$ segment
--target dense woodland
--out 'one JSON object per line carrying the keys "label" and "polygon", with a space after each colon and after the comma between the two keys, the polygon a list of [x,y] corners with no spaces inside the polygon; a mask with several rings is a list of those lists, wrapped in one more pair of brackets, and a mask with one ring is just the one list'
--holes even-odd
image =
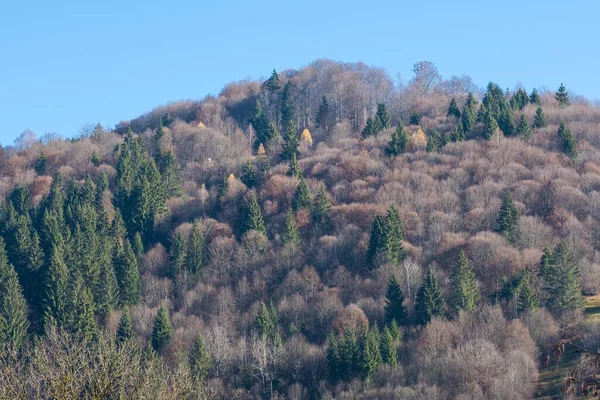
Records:
{"label": "dense woodland", "polygon": [[[357,399],[531,399],[536,393],[539,369],[565,340],[577,337],[584,350],[597,351],[600,333],[581,324],[584,296],[600,292],[600,107],[573,95],[562,84],[555,90],[476,86],[468,76],[443,78],[431,62],[416,63],[410,81],[394,81],[385,71],[362,64],[318,60],[299,70],[274,71],[267,80],[229,83],[218,96],[170,104],[112,128],[85,125],[74,140],[25,131],[12,145],[0,149],[0,398],[107,399]],[[577,395],[594,382],[596,369],[583,369],[563,389]]]}

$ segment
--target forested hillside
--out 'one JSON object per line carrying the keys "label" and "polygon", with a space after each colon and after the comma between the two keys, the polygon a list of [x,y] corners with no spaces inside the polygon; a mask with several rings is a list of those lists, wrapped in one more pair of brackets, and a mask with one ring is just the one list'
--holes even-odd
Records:
{"label": "forested hillside", "polygon": [[362,64],[318,60],[299,70],[274,71],[266,81],[242,81],[226,85],[218,96],[166,105],[112,128],[84,127],[74,140],[26,132],[12,145],[0,149],[0,398],[213,399],[484,399],[533,398],[538,392],[538,369],[557,363],[567,342],[578,345],[582,362],[559,384],[566,395],[592,394],[598,378],[595,354],[600,343],[598,327],[583,323],[584,297],[600,292],[600,108],[556,83],[556,90],[476,86],[468,76],[443,78],[431,62],[416,63],[410,81],[396,83],[385,71]]}

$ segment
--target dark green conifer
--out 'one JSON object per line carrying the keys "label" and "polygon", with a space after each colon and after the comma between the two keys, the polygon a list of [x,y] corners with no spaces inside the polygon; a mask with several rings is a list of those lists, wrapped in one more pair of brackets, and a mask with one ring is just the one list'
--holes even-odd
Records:
{"label": "dark green conifer", "polygon": [[100,164],[100,160],[98,155],[96,151],[93,151],[92,156],[90,161],[91,161],[94,166],[98,167]]}
{"label": "dark green conifer", "polygon": [[297,211],[300,209],[305,208],[310,210],[312,206],[312,195],[310,190],[305,180],[301,179],[299,184],[296,189],[292,201],[292,210]]}
{"label": "dark green conifer", "polygon": [[519,210],[515,205],[512,198],[512,194],[508,193],[503,202],[497,220],[498,230],[510,243],[515,244],[516,240],[516,233],[518,226],[520,214]]}
{"label": "dark green conifer", "polygon": [[281,118],[282,126],[288,126],[289,122],[295,120],[295,108],[292,101],[291,96],[292,83],[289,80],[284,87],[282,94],[281,101]]}
{"label": "dark green conifer", "polygon": [[369,117],[366,122],[361,134],[361,139],[365,139],[368,137],[373,136],[377,136],[381,129],[380,127],[379,120],[378,118],[373,118]]}
{"label": "dark green conifer", "polygon": [[35,170],[38,175],[44,175],[46,172],[47,162],[47,158],[44,152],[42,151],[41,151],[35,163]]}
{"label": "dark green conifer", "polygon": [[383,363],[389,365],[393,367],[398,365],[397,354],[396,347],[394,343],[394,339],[390,330],[387,325],[382,332],[380,339],[380,343],[381,353]]}
{"label": "dark green conifer", "polygon": [[189,270],[194,274],[198,273],[202,270],[204,259],[205,243],[205,239],[203,234],[200,229],[199,225],[197,221],[195,221],[190,232],[187,249],[186,256],[186,265]]}
{"label": "dark green conifer", "polygon": [[255,319],[254,326],[256,330],[257,334],[264,338],[271,338],[274,336],[276,327],[275,326],[271,315],[265,303],[261,301]]}
{"label": "dark green conifer", "polygon": [[428,134],[426,151],[429,152],[439,152],[441,149],[443,145],[443,139],[440,133],[437,129],[435,129]]}
{"label": "dark green conifer", "polygon": [[166,191],[167,197],[172,197],[181,196],[183,192],[176,159],[173,149],[169,149],[166,153],[161,156],[160,165],[160,171],[162,178],[163,185]]}
{"label": "dark green conifer", "polygon": [[217,187],[216,200],[216,210],[223,210],[224,205],[227,197],[229,187],[228,178],[225,171],[222,178],[219,183]]}
{"label": "dark green conifer", "polygon": [[299,152],[298,148],[299,144],[299,139],[294,121],[289,121],[285,131],[285,135],[284,140],[282,158],[284,160],[291,160],[294,155],[297,157],[299,156]]}
{"label": "dark green conifer", "polygon": [[290,162],[289,168],[287,172],[287,175],[295,178],[300,179],[302,178],[302,169],[301,169],[297,160],[297,156],[294,152],[291,157]]}
{"label": "dark green conifer", "polygon": [[525,115],[526,114],[522,114],[519,120],[519,123],[516,129],[517,134],[522,136],[524,140],[528,141],[531,139],[532,135],[532,130],[529,124]]}
{"label": "dark green conifer", "polygon": [[393,204],[388,210],[385,222],[385,246],[387,254],[387,261],[392,263],[399,267],[406,257],[402,242],[403,240],[403,225],[398,211]]}
{"label": "dark green conifer", "polygon": [[133,327],[131,313],[129,307],[123,307],[122,313],[120,321],[116,333],[116,338],[118,343],[123,343],[128,341],[134,338],[135,334]]}
{"label": "dark green conifer", "polygon": [[576,139],[569,129],[565,126],[564,122],[561,122],[557,133],[562,142],[562,151],[569,157],[574,160],[576,159],[578,155]]}
{"label": "dark green conifer", "polygon": [[470,92],[469,94],[461,115],[461,121],[462,133],[467,133],[471,131],[475,125],[477,118],[476,109],[475,109],[477,102],[474,96]]}
{"label": "dark green conifer", "polygon": [[377,108],[376,117],[378,119],[380,128],[383,129],[387,129],[391,127],[391,117],[389,112],[385,103],[379,103]]}
{"label": "dark green conifer", "polygon": [[318,223],[323,223],[327,218],[331,209],[331,202],[328,197],[327,192],[325,185],[321,184],[313,202],[313,220]]}
{"label": "dark green conifer", "polygon": [[581,309],[584,303],[579,280],[580,273],[578,264],[570,249],[565,242],[561,241],[553,249],[551,258],[549,261],[549,267],[544,272],[545,288],[547,293],[548,303],[550,310],[561,313],[562,318],[564,323],[564,312],[567,310],[574,310]]}
{"label": "dark green conifer", "polygon": [[518,295],[517,300],[517,310],[519,314],[526,313],[530,311],[534,310],[540,307],[539,299],[537,295],[532,287],[530,283],[530,277],[528,273],[524,277],[519,287]]}
{"label": "dark green conifer", "polygon": [[169,317],[168,312],[163,302],[159,308],[156,316],[154,320],[152,336],[151,341],[153,349],[158,353],[162,353],[169,345],[173,335],[173,327]]}
{"label": "dark green conifer", "polygon": [[63,250],[56,246],[52,251],[50,262],[45,279],[45,305],[44,326],[53,325],[67,327],[69,315],[68,310],[69,283],[70,277],[69,271],[63,259]]}
{"label": "dark green conifer", "polygon": [[5,345],[14,349],[20,349],[26,341],[29,324],[27,317],[28,315],[28,309],[17,274],[12,265],[8,261],[6,253],[4,240],[0,236],[0,347]]}
{"label": "dark green conifer", "polygon": [[450,136],[450,141],[454,142],[458,142],[465,141],[466,137],[462,122],[459,122],[455,127]]}
{"label": "dark green conifer", "polygon": [[250,193],[246,202],[245,207],[244,217],[243,232],[247,232],[251,230],[255,230],[267,236],[267,232],[265,227],[261,209],[255,194],[254,193]]}
{"label": "dark green conifer", "polygon": [[536,114],[534,118],[534,120],[533,127],[537,129],[541,128],[545,128],[547,125],[547,120],[542,108],[538,107],[536,110]]}
{"label": "dark green conifer", "polygon": [[541,99],[536,89],[534,88],[530,96],[530,103],[533,104],[540,106],[541,104]]}
{"label": "dark green conifer", "polygon": [[420,125],[421,118],[421,114],[419,112],[415,111],[411,114],[411,115],[409,119],[409,124],[412,125]]}
{"label": "dark green conifer", "polygon": [[102,320],[104,320],[110,313],[116,309],[119,303],[119,288],[114,269],[112,263],[107,259],[103,259],[100,264],[101,266],[97,284],[93,293],[96,304],[96,310]]}
{"label": "dark green conifer", "polygon": [[330,333],[327,346],[327,356],[329,376],[329,380],[332,382],[336,382],[343,377],[344,370],[340,353],[338,342],[335,337],[333,333]]}
{"label": "dark green conifer", "polygon": [[256,134],[256,140],[254,144],[254,149],[258,148],[259,144],[262,143],[267,146],[270,139],[271,139],[269,131],[269,124],[266,116],[263,111],[262,107],[258,99],[256,103],[253,116],[250,120],[250,122]]}
{"label": "dark green conifer", "polygon": [[400,122],[398,126],[392,133],[391,140],[388,144],[386,148],[386,153],[390,156],[396,157],[404,152],[408,138],[404,125]]}
{"label": "dark green conifer", "polygon": [[274,68],[270,77],[266,82],[265,86],[266,86],[267,90],[274,92],[280,89],[281,86],[280,83],[278,74]]}
{"label": "dark green conifer", "polygon": [[555,98],[559,104],[560,108],[564,108],[570,105],[570,97],[563,83],[561,83],[560,86],[555,94]]}
{"label": "dark green conifer", "polygon": [[326,96],[323,94],[321,102],[316,114],[316,121],[317,127],[322,127],[327,133],[330,127],[329,124],[330,114],[329,103]]}
{"label": "dark green conifer", "polygon": [[456,118],[457,120],[461,118],[461,113],[456,101],[457,100],[453,97],[449,105],[447,113],[447,116]]}
{"label": "dark green conifer", "polygon": [[169,274],[174,277],[180,274],[183,270],[185,265],[186,255],[186,249],[187,245],[185,236],[182,232],[178,232],[174,237],[171,245],[171,249],[169,263]]}
{"label": "dark green conifer", "polygon": [[450,277],[451,286],[450,305],[455,315],[458,315],[459,311],[463,310],[469,312],[475,311],[479,304],[480,300],[480,292],[476,282],[473,269],[464,251],[460,251],[459,260]]}
{"label": "dark green conifer", "polygon": [[69,324],[68,329],[78,337],[88,341],[96,337],[97,333],[97,325],[94,317],[95,313],[95,306],[91,291],[87,286],[80,273],[74,273],[75,277],[71,282],[69,289],[68,302]]}
{"label": "dark green conifer", "polygon": [[354,330],[350,328],[351,329],[346,329],[339,343],[340,363],[340,375],[348,379],[354,376],[360,371],[361,367],[360,363],[361,353],[358,341]]}
{"label": "dark green conifer", "polygon": [[404,300],[404,296],[395,275],[392,275],[389,280],[386,294],[384,310],[385,312],[385,318],[386,324],[391,324],[393,320],[398,324],[406,324],[406,311],[403,304]]}
{"label": "dark green conifer", "polygon": [[370,268],[374,268],[376,267],[375,263],[382,249],[385,249],[386,237],[385,226],[385,222],[381,215],[377,215],[372,226],[367,254],[367,262]]}
{"label": "dark green conifer", "polygon": [[133,238],[132,244],[132,248],[136,257],[138,257],[142,255],[144,251],[144,246],[140,232],[136,232]]}
{"label": "dark green conifer", "polygon": [[446,306],[444,297],[442,295],[438,280],[431,266],[430,266],[426,274],[422,285],[419,289],[417,295],[415,309],[415,316],[417,324],[424,325],[428,323],[433,317],[443,318],[445,315],[445,310]]}
{"label": "dark green conifer", "polygon": [[377,370],[383,363],[380,346],[380,335],[379,330],[376,325],[365,333],[363,338],[362,338],[361,365],[363,376],[369,380]]}
{"label": "dark green conifer", "polygon": [[117,241],[114,253],[113,263],[115,267],[115,272],[120,291],[120,304],[125,305],[134,305],[139,302],[141,295],[140,277],[137,260],[133,252],[130,242],[127,240]]}
{"label": "dark green conifer", "polygon": [[295,216],[293,210],[289,209],[286,215],[285,224],[285,229],[283,237],[284,243],[294,249],[300,248],[301,243],[301,239],[300,234],[296,225]]}
{"label": "dark green conifer", "polygon": [[524,89],[520,88],[519,88],[515,94],[511,97],[510,103],[511,107],[515,110],[522,110],[526,107],[529,102],[529,97]]}
{"label": "dark green conifer", "polygon": [[248,188],[251,188],[255,186],[257,182],[257,178],[251,161],[249,160],[248,160],[243,169],[240,179]]}
{"label": "dark green conifer", "polygon": [[193,377],[197,383],[203,383],[207,378],[212,363],[210,355],[205,345],[203,336],[200,333],[195,339],[189,354],[189,359],[190,369]]}

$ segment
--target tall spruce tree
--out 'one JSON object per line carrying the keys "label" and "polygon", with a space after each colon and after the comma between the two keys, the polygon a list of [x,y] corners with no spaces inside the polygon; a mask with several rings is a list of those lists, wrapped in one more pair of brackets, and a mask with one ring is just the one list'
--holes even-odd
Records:
{"label": "tall spruce tree", "polygon": [[517,134],[522,136],[524,140],[528,141],[531,139],[532,135],[532,130],[529,124],[525,115],[526,114],[522,114],[519,120],[519,123],[516,129]]}
{"label": "tall spruce tree", "polygon": [[349,379],[357,374],[360,370],[360,366],[361,350],[357,338],[356,333],[352,328],[346,329],[339,343],[340,363],[340,373],[342,377]]}
{"label": "tall spruce tree", "polygon": [[547,120],[542,108],[538,107],[536,110],[536,114],[534,118],[534,120],[533,127],[537,129],[542,128],[544,128],[548,125]]}
{"label": "tall spruce tree", "polygon": [[285,224],[285,230],[283,235],[283,239],[284,243],[294,249],[300,248],[301,243],[301,239],[300,234],[297,227],[294,213],[292,209],[289,209],[286,215]]}
{"label": "tall spruce tree", "polygon": [[95,313],[95,305],[93,299],[91,290],[87,287],[80,273],[74,273],[75,277],[70,283],[68,298],[68,307],[67,312],[69,313],[68,322],[68,329],[77,337],[81,338],[88,341],[96,337],[97,333],[97,325],[94,317]]}
{"label": "tall spruce tree", "polygon": [[305,180],[301,179],[299,184],[295,190],[291,205],[293,210],[297,211],[303,208],[309,209],[310,210],[312,206],[312,195],[310,190]]}
{"label": "tall spruce tree", "polygon": [[443,318],[445,315],[446,304],[440,288],[439,283],[431,266],[429,267],[423,282],[417,293],[415,308],[415,317],[417,324],[424,325],[428,323],[433,317]]}
{"label": "tall spruce tree", "polygon": [[261,301],[255,318],[254,326],[258,335],[264,338],[270,338],[274,337],[276,331],[276,327],[271,314],[265,303]]}
{"label": "tall spruce tree", "polygon": [[166,191],[167,197],[172,197],[181,196],[183,192],[176,159],[173,149],[169,149],[161,158],[159,166],[163,184]]}
{"label": "tall spruce tree", "polygon": [[318,223],[323,223],[327,218],[331,209],[332,204],[328,197],[326,188],[324,184],[321,184],[313,202],[313,211],[312,216],[314,221]]}
{"label": "tall spruce tree", "polygon": [[555,98],[559,104],[560,108],[564,108],[570,105],[570,97],[563,83],[561,83],[556,93],[555,94]]}
{"label": "tall spruce tree", "polygon": [[329,103],[326,96],[323,95],[318,109],[316,115],[316,121],[317,127],[322,127],[327,133],[330,127],[329,125],[330,113]]}
{"label": "tall spruce tree", "polygon": [[259,100],[257,100],[255,106],[253,116],[250,120],[250,124],[251,124],[255,132],[256,136],[256,140],[253,144],[255,149],[258,148],[259,144],[263,143],[266,147],[271,139],[269,131],[269,123],[267,118],[263,111],[262,107]]}
{"label": "tall spruce tree", "polygon": [[532,311],[540,307],[540,302],[538,297],[530,282],[530,277],[527,272],[523,278],[518,290],[517,305],[517,310],[519,314],[528,313],[526,312]]}
{"label": "tall spruce tree", "polygon": [[389,328],[386,326],[381,334],[380,341],[380,347],[382,359],[383,363],[394,367],[398,365],[397,352],[393,336]]}
{"label": "tall spruce tree", "polygon": [[458,262],[450,277],[451,286],[450,305],[455,315],[461,310],[472,312],[478,307],[480,300],[480,292],[476,282],[473,269],[464,251],[460,251]]}
{"label": "tall spruce tree", "polygon": [[119,301],[119,288],[112,262],[104,256],[100,263],[101,267],[98,281],[94,290],[93,295],[96,305],[96,311],[100,316],[101,320],[105,320],[108,315],[117,308]]}
{"label": "tall spruce tree", "polygon": [[46,172],[47,162],[47,158],[44,152],[45,151],[41,151],[37,159],[36,159],[34,168],[37,174],[40,175],[44,175]]}
{"label": "tall spruce tree", "polygon": [[549,262],[544,271],[545,289],[547,293],[548,307],[553,311],[560,314],[564,324],[564,319],[565,311],[570,310],[577,310],[583,308],[584,303],[580,285],[580,275],[579,266],[571,251],[565,242],[561,241],[554,248]]}
{"label": "tall spruce tree", "polygon": [[380,346],[380,335],[379,330],[376,325],[364,333],[361,342],[361,367],[363,375],[367,379],[371,378],[383,363]]}
{"label": "tall spruce tree", "polygon": [[537,91],[538,90],[534,88],[531,93],[530,98],[530,103],[533,104],[540,106],[541,104],[541,98],[538,93]]}
{"label": "tall spruce tree", "polygon": [[339,345],[337,340],[334,334],[330,332],[327,344],[327,349],[326,353],[328,364],[329,380],[334,383],[341,379],[344,375],[344,369],[341,357]]}
{"label": "tall spruce tree", "polygon": [[64,261],[63,254],[63,250],[56,246],[52,251],[45,279],[45,305],[44,326],[47,327],[50,325],[61,326],[68,326],[68,309],[69,283],[70,277],[69,271]]}
{"label": "tall spruce tree", "polygon": [[401,122],[398,126],[392,133],[391,140],[388,144],[385,150],[388,155],[395,157],[403,153],[405,150],[406,145],[408,141],[408,137],[404,126]]}
{"label": "tall spruce tree", "polygon": [[274,68],[270,77],[266,82],[265,86],[266,86],[267,90],[274,92],[280,89],[281,87],[279,78],[278,74]]}
{"label": "tall spruce tree", "polygon": [[524,89],[520,88],[519,88],[515,94],[511,97],[510,103],[511,107],[515,110],[522,110],[526,107],[529,102],[529,97]]}
{"label": "tall spruce tree", "polygon": [[377,259],[382,249],[385,249],[386,234],[385,230],[386,228],[385,221],[381,215],[377,215],[373,223],[371,230],[368,250],[367,251],[367,262],[370,268],[375,268]]}
{"label": "tall spruce tree", "polygon": [[387,107],[385,103],[379,103],[377,107],[376,118],[378,119],[380,128],[383,129],[387,129],[391,127],[391,117]]}
{"label": "tall spruce tree", "polygon": [[557,133],[562,142],[562,149],[563,153],[567,155],[570,158],[574,160],[576,159],[578,155],[576,139],[570,130],[565,126],[564,122],[561,122]]}
{"label": "tall spruce tree", "polygon": [[404,296],[395,275],[392,275],[389,280],[385,298],[385,304],[384,308],[386,324],[391,324],[393,320],[398,324],[405,324],[407,316],[404,306]]}
{"label": "tall spruce tree", "polygon": [[127,240],[118,240],[114,250],[113,263],[115,267],[115,272],[120,291],[120,304],[125,305],[134,305],[139,302],[141,295],[141,291],[140,278],[137,260],[133,252],[130,242]]}
{"label": "tall spruce tree", "polygon": [[461,118],[461,113],[456,101],[457,100],[453,97],[449,105],[447,113],[447,116],[456,118],[457,120]]}
{"label": "tall spruce tree", "polygon": [[296,116],[295,115],[295,108],[292,101],[291,96],[292,83],[289,80],[285,85],[282,93],[281,102],[281,118],[282,126],[288,126],[290,121],[294,121]]}
{"label": "tall spruce tree", "polygon": [[267,233],[264,222],[261,209],[255,194],[251,192],[245,204],[244,216],[243,233],[247,232],[251,230],[255,230],[267,236]]}
{"label": "tall spruce tree", "polygon": [[378,134],[381,130],[380,122],[378,118],[376,118],[368,117],[366,121],[365,125],[361,133],[361,139],[365,139],[371,136],[377,136]]}
{"label": "tall spruce tree", "polygon": [[439,152],[444,144],[443,141],[442,135],[440,133],[437,129],[433,129],[432,131],[428,132],[427,138],[427,142],[426,151],[429,152]]}
{"label": "tall spruce tree", "polygon": [[518,227],[520,214],[519,210],[515,205],[511,193],[508,193],[503,202],[497,220],[498,230],[511,244],[515,244],[516,240],[516,232]]}
{"label": "tall spruce tree", "polygon": [[188,269],[194,274],[199,273],[202,269],[204,261],[205,245],[205,239],[197,221],[195,221],[192,226],[189,237],[186,255],[186,259],[185,263]]}
{"label": "tall spruce tree", "polygon": [[153,348],[157,353],[162,353],[169,345],[173,335],[173,327],[166,307],[163,302],[159,308],[154,321],[151,342]]}
{"label": "tall spruce tree", "polygon": [[294,155],[297,157],[300,155],[298,149],[299,143],[299,139],[296,127],[294,121],[289,121],[286,127],[283,148],[283,152],[281,156],[283,160],[291,160]]}
{"label": "tall spruce tree", "polygon": [[476,110],[477,101],[476,100],[472,93],[469,93],[465,104],[461,113],[461,125],[463,133],[467,133],[471,131],[475,125],[477,119]]}
{"label": "tall spruce tree", "polygon": [[197,383],[203,383],[207,378],[212,362],[210,355],[204,341],[203,335],[199,334],[194,341],[194,342],[190,351],[188,359],[192,376]]}
{"label": "tall spruce tree", "polygon": [[248,188],[250,188],[254,187],[257,183],[257,179],[252,162],[248,160],[243,169],[240,179]]}
{"label": "tall spruce tree", "polygon": [[221,178],[217,187],[216,200],[216,208],[218,211],[222,211],[228,194],[229,185],[227,173],[223,171],[223,177]]}
{"label": "tall spruce tree", "polygon": [[116,333],[116,338],[118,343],[123,343],[129,341],[135,337],[135,333],[133,329],[132,319],[131,314],[129,307],[124,307],[122,311],[121,317]]}
{"label": "tall spruce tree", "polygon": [[28,309],[17,274],[12,265],[8,261],[6,253],[4,240],[0,236],[0,348],[5,345],[14,349],[21,349],[27,338],[27,332],[29,327],[28,316]]}
{"label": "tall spruce tree", "polygon": [[291,156],[290,163],[287,173],[287,175],[298,179],[301,179],[303,174],[298,162],[297,157],[297,156],[294,152]]}
{"label": "tall spruce tree", "polygon": [[402,242],[403,240],[403,224],[398,211],[393,204],[388,210],[385,222],[385,244],[387,255],[387,261],[392,263],[399,267],[406,257]]}
{"label": "tall spruce tree", "polygon": [[186,250],[187,245],[185,236],[182,232],[178,232],[174,237],[171,244],[171,249],[169,261],[169,274],[174,277],[182,273],[185,265],[186,257]]}

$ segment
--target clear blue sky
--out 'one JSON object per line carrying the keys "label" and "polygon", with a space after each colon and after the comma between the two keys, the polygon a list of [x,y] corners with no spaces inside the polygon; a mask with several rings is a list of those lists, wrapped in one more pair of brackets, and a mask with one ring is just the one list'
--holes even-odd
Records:
{"label": "clear blue sky", "polygon": [[197,1],[159,1],[4,0],[0,5],[0,144],[9,145],[25,129],[31,129],[39,135],[49,131],[72,137],[85,122],[112,126],[121,120],[131,119],[161,104],[182,99],[199,99],[210,93],[217,94],[226,83],[248,77],[255,78],[268,75],[272,69],[298,68],[318,58],[325,57],[340,61],[360,61],[385,68],[393,77],[398,73],[408,78],[414,61],[432,60],[444,76],[468,74],[481,86],[492,80],[504,87],[514,87],[519,80],[528,88],[546,86],[553,89],[563,81],[569,91],[600,100],[600,30],[598,20],[600,4],[597,0],[511,0],[484,2],[478,0],[380,1]]}

